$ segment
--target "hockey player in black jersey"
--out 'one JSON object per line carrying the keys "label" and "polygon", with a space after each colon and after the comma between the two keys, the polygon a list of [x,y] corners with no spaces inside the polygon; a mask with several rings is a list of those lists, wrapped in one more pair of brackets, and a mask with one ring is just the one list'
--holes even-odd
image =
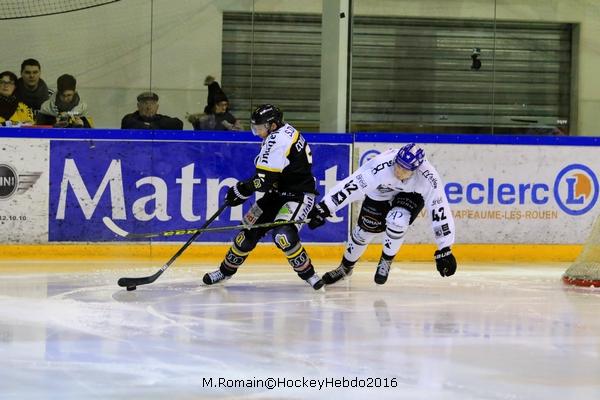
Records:
{"label": "hockey player in black jersey", "polygon": [[[243,204],[254,192],[265,192],[264,196],[255,202],[244,217],[244,223],[249,225],[279,221],[304,220],[314,205],[316,192],[314,176],[312,174],[312,160],[310,148],[303,136],[293,127],[283,121],[283,114],[276,106],[265,104],[258,107],[251,115],[251,128],[253,133],[263,139],[260,152],[255,162],[256,172],[251,178],[239,182],[228,190],[226,197],[227,204],[232,207]],[[317,291],[325,284],[316,273],[309,257],[300,240],[299,232],[301,225],[290,225],[277,226],[272,229],[272,237],[276,246],[283,251],[289,262],[300,278],[304,280]],[[256,229],[243,229],[238,233],[219,268],[215,271],[204,275],[203,282],[208,286],[227,279],[234,275],[261,238],[268,232],[266,227]]]}

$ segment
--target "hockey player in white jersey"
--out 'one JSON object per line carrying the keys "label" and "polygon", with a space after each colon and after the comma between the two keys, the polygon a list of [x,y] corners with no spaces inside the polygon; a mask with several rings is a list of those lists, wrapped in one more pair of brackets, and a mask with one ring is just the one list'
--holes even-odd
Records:
{"label": "hockey player in white jersey", "polygon": [[[301,134],[291,125],[283,122],[283,114],[276,106],[265,104],[258,107],[251,115],[251,128],[253,133],[263,139],[260,152],[255,161],[255,174],[249,179],[239,182],[228,190],[225,200],[229,206],[237,206],[243,203],[256,191],[266,194],[254,203],[244,217],[244,224],[249,225],[280,221],[305,220],[315,203],[316,187],[312,170],[312,157],[309,145]],[[325,284],[316,273],[309,257],[300,240],[299,233],[301,225],[280,225],[271,231],[274,244],[283,251],[289,262],[300,278],[304,280],[317,291]],[[220,266],[216,271],[204,275],[203,282],[209,285],[228,279],[236,272],[259,241],[270,229],[264,228],[244,229],[238,233]]]}
{"label": "hockey player in white jersey", "polygon": [[426,204],[438,249],[434,254],[435,264],[442,277],[454,275],[456,268],[456,261],[451,250],[455,237],[455,229],[453,217],[438,173],[425,157],[424,150],[415,144],[411,143],[399,149],[391,149],[375,157],[329,191],[309,214],[309,228],[314,229],[323,225],[331,214],[354,201],[364,198],[356,226],[351,232],[345,252],[339,267],[322,275],[325,284],[332,284],[347,276],[351,276],[355,264],[364,252],[369,243],[380,233],[385,232],[383,240],[383,249],[374,278],[376,284],[384,284],[388,277],[392,261],[404,241],[406,232]]}

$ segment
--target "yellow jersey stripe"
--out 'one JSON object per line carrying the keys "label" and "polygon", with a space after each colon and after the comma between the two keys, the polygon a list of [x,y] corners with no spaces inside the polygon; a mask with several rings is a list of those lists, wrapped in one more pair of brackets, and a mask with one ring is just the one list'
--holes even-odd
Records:
{"label": "yellow jersey stripe", "polygon": [[285,154],[286,157],[289,156],[290,150],[291,152],[291,147],[296,143],[299,137],[299,131],[297,130],[296,129],[292,137],[292,140]]}
{"label": "yellow jersey stripe", "polygon": [[256,167],[257,170],[261,170],[271,172],[282,172],[282,170],[281,169],[273,168],[268,167],[264,166],[261,165]]}

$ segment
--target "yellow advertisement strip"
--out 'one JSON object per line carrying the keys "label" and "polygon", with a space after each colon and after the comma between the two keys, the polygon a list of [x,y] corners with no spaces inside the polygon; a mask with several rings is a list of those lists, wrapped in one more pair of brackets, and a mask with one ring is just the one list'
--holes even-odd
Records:
{"label": "yellow advertisement strip", "polygon": [[[117,244],[54,244],[22,245],[0,244],[0,260],[50,260],[54,261],[67,260],[110,260],[129,259],[166,261],[181,247],[182,243],[170,244],[136,244],[121,243]],[[582,245],[510,244],[463,244],[453,246],[453,252],[459,262],[569,262],[574,260],[582,250]],[[220,262],[229,248],[229,244],[198,244],[189,247],[179,260],[188,262]],[[412,262],[433,261],[434,245],[404,244],[395,259]],[[247,262],[286,263],[285,255],[271,243],[260,244],[250,255]],[[322,260],[338,262],[345,248],[341,245],[312,245],[308,244],[304,247],[315,262]],[[377,261],[381,253],[381,245],[371,245],[361,259],[365,261]]]}

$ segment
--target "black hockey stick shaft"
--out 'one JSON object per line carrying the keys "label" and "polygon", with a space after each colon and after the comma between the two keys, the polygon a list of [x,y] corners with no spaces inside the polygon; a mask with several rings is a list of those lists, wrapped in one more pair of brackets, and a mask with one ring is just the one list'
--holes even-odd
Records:
{"label": "black hockey stick shaft", "polygon": [[124,237],[127,239],[146,239],[164,237],[171,237],[197,233],[198,232],[218,232],[241,229],[273,228],[284,225],[291,225],[307,223],[307,220],[294,220],[290,221],[279,221],[250,225],[252,224],[244,224],[225,226],[201,228],[177,229],[154,233],[129,233]]}
{"label": "black hockey stick shaft", "polygon": [[[118,285],[122,287],[134,287],[154,282],[189,246],[193,243],[202,232],[202,230],[199,230],[191,236],[188,240],[154,275],[145,277],[131,278],[124,277],[118,280]],[[224,203],[219,208],[202,226],[200,229],[205,229],[224,211],[228,204]]]}

